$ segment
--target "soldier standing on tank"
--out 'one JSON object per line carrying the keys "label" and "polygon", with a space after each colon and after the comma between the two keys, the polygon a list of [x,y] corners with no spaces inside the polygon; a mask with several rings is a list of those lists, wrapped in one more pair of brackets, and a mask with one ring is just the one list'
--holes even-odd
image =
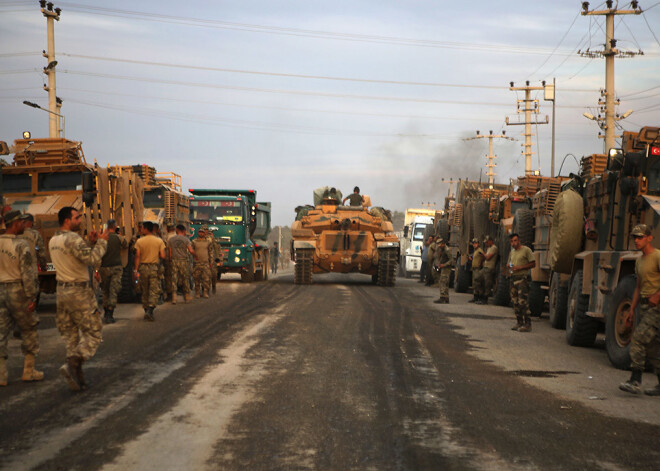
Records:
{"label": "soldier standing on tank", "polygon": [[342,204],[345,204],[346,201],[349,200],[349,205],[352,206],[357,206],[361,207],[363,204],[364,200],[362,196],[361,194],[360,196],[360,190],[358,186],[354,187],[353,193],[349,195],[343,199]]}
{"label": "soldier standing on tank", "polygon": [[107,250],[101,261],[101,266],[99,272],[101,279],[101,287],[104,312],[103,323],[108,324],[116,323],[113,315],[116,307],[118,295],[121,289],[122,282],[123,268],[121,257],[121,250],[128,248],[128,243],[125,238],[117,234],[117,225],[115,219],[110,219],[107,223],[107,227],[109,231],[108,238]]}
{"label": "soldier standing on tank", "polygon": [[473,238],[472,243],[474,251],[470,258],[472,262],[473,288],[473,299],[469,301],[478,304],[484,304],[485,283],[483,270],[483,266],[485,258],[485,254],[481,247],[477,238]]}
{"label": "soldier standing on tank", "polygon": [[210,266],[213,260],[213,248],[211,242],[206,238],[207,226],[203,224],[198,233],[198,237],[192,241],[192,245],[195,259],[193,269],[193,274],[195,285],[196,297],[201,297],[208,298],[211,285],[211,270]]}
{"label": "soldier standing on tank", "polygon": [[440,271],[439,282],[439,298],[433,302],[439,304],[445,303],[449,304],[449,282],[453,263],[451,253],[444,240],[445,239],[439,238],[437,242],[437,248],[435,254],[435,259],[434,266]]}
{"label": "soldier standing on tank", "polygon": [[172,293],[171,303],[177,304],[177,294],[179,282],[181,284],[186,304],[192,300],[190,285],[189,281],[190,277],[190,255],[194,256],[194,252],[190,240],[186,235],[186,229],[182,224],[176,226],[176,235],[169,240],[168,247],[169,255],[172,265],[172,283],[171,287]]}
{"label": "soldier standing on tank", "polygon": [[31,249],[27,241],[17,237],[23,232],[25,221],[24,216],[18,211],[12,211],[5,215],[6,232],[0,236],[0,386],[6,386],[8,381],[8,372],[6,366],[6,360],[8,356],[7,343],[12,324],[16,324],[20,328],[22,335],[22,341],[21,348],[24,355],[24,367],[22,381],[40,381],[44,378],[44,373],[35,369],[35,357],[39,351],[39,342],[37,330],[38,319],[34,311],[36,307],[36,299],[38,292],[37,269],[35,260]]}
{"label": "soldier standing on tank", "polygon": [[631,367],[632,371],[630,379],[618,387],[625,392],[637,394],[641,393],[642,374],[645,368],[647,360],[653,366],[659,382],[655,388],[645,390],[644,393],[651,396],[660,396],[660,283],[660,250],[653,247],[652,242],[653,238],[651,228],[643,223],[634,227],[631,233],[637,250],[642,251],[642,256],[636,260],[635,271],[637,278],[637,282],[630,308],[629,318],[634,318],[635,309],[639,304],[640,310],[640,320],[633,333],[630,346]]}
{"label": "soldier standing on tank", "polygon": [[162,283],[161,282],[160,260],[165,259],[165,245],[161,238],[157,237],[153,234],[154,224],[149,221],[143,222],[142,236],[135,244],[135,256],[134,279],[139,275],[139,281],[141,286],[142,300],[142,304],[145,312],[144,319],[150,321],[154,321],[154,310],[158,302],[161,292]]}
{"label": "soldier standing on tank", "polygon": [[167,232],[163,238],[166,248],[166,257],[163,261],[164,269],[164,283],[166,296],[165,301],[171,300],[172,272],[171,260],[169,257],[169,252],[167,249],[170,239],[176,235],[175,228],[174,224],[167,224],[166,228]]}
{"label": "soldier standing on tank", "polygon": [[520,332],[530,332],[532,328],[531,323],[530,311],[528,306],[529,286],[529,270],[535,267],[535,262],[532,251],[528,246],[523,246],[517,233],[512,233],[510,237],[511,250],[509,255],[508,264],[510,276],[510,294],[517,322],[511,329]]}
{"label": "soldier standing on tank", "polygon": [[66,344],[66,362],[59,370],[70,388],[75,391],[87,388],[81,367],[83,363],[93,357],[102,340],[102,323],[95,294],[91,284],[89,268],[98,266],[107,249],[108,229],[99,235],[93,231],[89,233],[89,238],[94,247],[90,248],[77,232],[81,224],[81,215],[74,207],[63,207],[58,213],[59,229],[49,242],[49,249],[56,272],[57,284],[57,309],[56,322],[58,329]]}
{"label": "soldier standing on tank", "polygon": [[485,245],[486,249],[485,258],[482,270],[484,281],[484,294],[482,300],[482,304],[488,304],[488,296],[492,295],[493,288],[495,281],[498,250],[491,236],[486,236],[485,241]]}

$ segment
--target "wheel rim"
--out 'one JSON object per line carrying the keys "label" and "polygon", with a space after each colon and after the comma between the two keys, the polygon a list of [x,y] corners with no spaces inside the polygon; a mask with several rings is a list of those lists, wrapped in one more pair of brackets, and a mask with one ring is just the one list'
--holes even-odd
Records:
{"label": "wheel rim", "polygon": [[629,314],[629,310],[632,302],[628,299],[626,299],[620,303],[617,309],[615,317],[615,337],[617,345],[623,348],[629,344],[631,340],[633,330],[633,325],[631,317]]}

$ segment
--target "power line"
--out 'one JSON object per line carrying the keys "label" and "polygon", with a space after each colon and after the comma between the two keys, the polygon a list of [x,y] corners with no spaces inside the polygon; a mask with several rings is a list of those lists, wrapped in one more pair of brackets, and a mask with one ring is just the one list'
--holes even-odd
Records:
{"label": "power line", "polygon": [[533,72],[526,77],[529,78],[533,75],[537,73],[548,61],[552,57],[564,40],[570,31],[577,20],[580,16],[580,13],[578,12],[569,27],[553,50],[546,58],[540,66]]}
{"label": "power line", "polygon": [[657,44],[660,45],[660,42],[651,27],[644,13],[641,14],[643,15],[641,15],[645,22],[649,30],[653,36],[656,41]]}

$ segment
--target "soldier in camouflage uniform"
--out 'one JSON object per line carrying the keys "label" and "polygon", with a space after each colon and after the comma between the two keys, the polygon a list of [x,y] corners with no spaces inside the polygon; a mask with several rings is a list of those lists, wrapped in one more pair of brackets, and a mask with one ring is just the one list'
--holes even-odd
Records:
{"label": "soldier in camouflage uniform", "polygon": [[58,213],[60,228],[49,242],[49,249],[56,272],[57,284],[57,308],[56,323],[59,331],[65,342],[67,362],[60,368],[60,372],[71,389],[77,391],[87,388],[81,366],[93,356],[102,341],[102,324],[95,294],[91,284],[89,268],[98,266],[107,248],[108,233],[107,229],[100,235],[93,231],[89,234],[90,243],[95,244],[92,249],[77,233],[81,224],[81,215],[74,207],[64,207]]}
{"label": "soldier in camouflage uniform", "polygon": [[102,257],[101,266],[99,272],[101,279],[101,285],[104,313],[103,323],[110,324],[115,322],[113,315],[117,302],[117,298],[120,291],[122,283],[123,267],[121,260],[121,250],[128,248],[128,243],[125,238],[117,234],[117,225],[115,219],[110,219],[106,225],[109,231],[108,244],[106,254]]}
{"label": "soldier in camouflage uniform", "polygon": [[437,244],[435,254],[434,269],[440,272],[439,281],[439,298],[433,302],[439,304],[445,303],[449,304],[449,285],[451,270],[453,263],[451,253],[443,238],[439,238],[436,243]]}
{"label": "soldier in camouflage uniform", "polygon": [[201,297],[208,298],[211,285],[211,270],[210,266],[213,259],[213,248],[212,244],[206,237],[206,226],[202,226],[198,233],[198,237],[191,243],[195,254],[195,260],[193,268],[193,276],[195,284],[196,297]]}
{"label": "soldier in camouflage uniform", "polygon": [[8,356],[7,344],[9,334],[14,323],[20,328],[22,335],[22,351],[25,356],[22,381],[37,381],[42,380],[44,376],[42,372],[34,369],[35,357],[39,351],[39,343],[37,330],[38,318],[34,312],[36,305],[36,297],[38,292],[37,269],[32,251],[27,241],[17,237],[24,231],[24,220],[19,211],[12,211],[5,216],[6,232],[0,236],[0,386],[6,386],[8,381],[8,374],[6,366],[6,360]]}
{"label": "soldier in camouflage uniform", "polygon": [[34,219],[33,215],[26,213],[25,216],[25,228],[21,237],[28,240],[36,258],[37,265],[40,269],[45,271],[47,262],[45,245],[41,234],[35,229],[33,229]]}
{"label": "soldier in camouflage uniform", "polygon": [[176,235],[175,228],[174,224],[167,224],[167,232],[163,238],[166,248],[166,257],[163,261],[164,273],[164,283],[166,295],[165,301],[171,300],[172,272],[172,265],[171,260],[169,257],[169,250],[167,249],[170,239]]}
{"label": "soldier in camouflage uniform", "polygon": [[171,304],[176,304],[177,298],[178,285],[181,284],[184,297],[186,303],[191,301],[190,284],[189,285],[190,273],[190,256],[194,254],[190,240],[186,235],[186,228],[182,225],[176,225],[176,235],[169,240],[168,245],[169,256],[172,264],[172,284],[171,288],[172,292]]}
{"label": "soldier in camouflage uniform", "polygon": [[482,270],[484,281],[484,295],[482,299],[482,304],[488,304],[488,296],[492,296],[493,287],[495,283],[498,249],[491,236],[486,236],[485,241],[486,252],[485,255],[485,259]]}
{"label": "soldier in camouflage uniform", "polygon": [[518,234],[514,233],[510,235],[511,250],[509,255],[508,264],[510,276],[510,294],[517,322],[511,329],[520,332],[530,332],[532,327],[531,322],[530,311],[528,306],[529,286],[529,270],[535,267],[535,262],[532,251],[529,247],[522,245]]}
{"label": "soldier in camouflage uniform", "polygon": [[207,225],[203,225],[206,235],[206,239],[211,243],[212,249],[212,255],[210,267],[210,280],[212,292],[214,295],[216,292],[216,288],[218,271],[216,259],[218,261],[221,257],[221,250],[216,238],[214,237],[213,232],[209,230]]}
{"label": "soldier in camouflage uniform", "polygon": [[134,276],[139,275],[139,282],[141,286],[142,299],[142,303],[145,313],[144,319],[150,321],[155,321],[154,312],[161,294],[162,281],[162,276],[160,260],[165,259],[165,245],[163,241],[153,233],[157,226],[149,221],[143,222],[142,237],[135,243],[135,263]]}
{"label": "soldier in camouflage uniform", "polygon": [[483,270],[483,265],[485,258],[484,252],[479,245],[479,240],[475,237],[472,241],[474,251],[470,257],[472,264],[473,288],[473,299],[469,301],[478,304],[483,304],[485,289],[485,282]]}
{"label": "soldier in camouflage uniform", "polygon": [[637,278],[637,284],[630,307],[630,318],[634,318],[635,309],[639,304],[640,310],[640,320],[633,333],[630,346],[631,367],[632,371],[631,378],[619,386],[621,390],[637,394],[641,393],[642,374],[646,366],[647,361],[653,366],[659,382],[655,388],[647,389],[643,393],[652,396],[660,396],[660,266],[660,250],[654,248],[652,244],[653,237],[651,228],[644,224],[634,226],[631,232],[636,248],[642,252],[642,256],[636,260],[635,271]]}

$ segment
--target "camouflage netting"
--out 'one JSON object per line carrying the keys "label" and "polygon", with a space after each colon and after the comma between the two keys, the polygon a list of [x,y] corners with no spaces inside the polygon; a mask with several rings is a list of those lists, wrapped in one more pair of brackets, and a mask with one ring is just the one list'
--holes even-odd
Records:
{"label": "camouflage netting", "polygon": [[[313,195],[314,205],[316,206],[320,205],[323,199],[334,196],[337,200],[340,205],[342,202],[342,192],[334,187],[326,186],[318,188],[313,191]],[[336,191],[334,195],[331,195],[330,191],[333,187]]]}
{"label": "camouflage netting", "polygon": [[380,218],[386,221],[390,221],[390,223],[392,219],[392,215],[391,211],[386,209],[382,207],[374,207],[369,210],[369,213],[371,216]]}
{"label": "camouflage netting", "polygon": [[305,216],[307,215],[309,211],[314,209],[314,206],[308,205],[302,205],[295,208],[296,216],[296,221],[300,220]]}

